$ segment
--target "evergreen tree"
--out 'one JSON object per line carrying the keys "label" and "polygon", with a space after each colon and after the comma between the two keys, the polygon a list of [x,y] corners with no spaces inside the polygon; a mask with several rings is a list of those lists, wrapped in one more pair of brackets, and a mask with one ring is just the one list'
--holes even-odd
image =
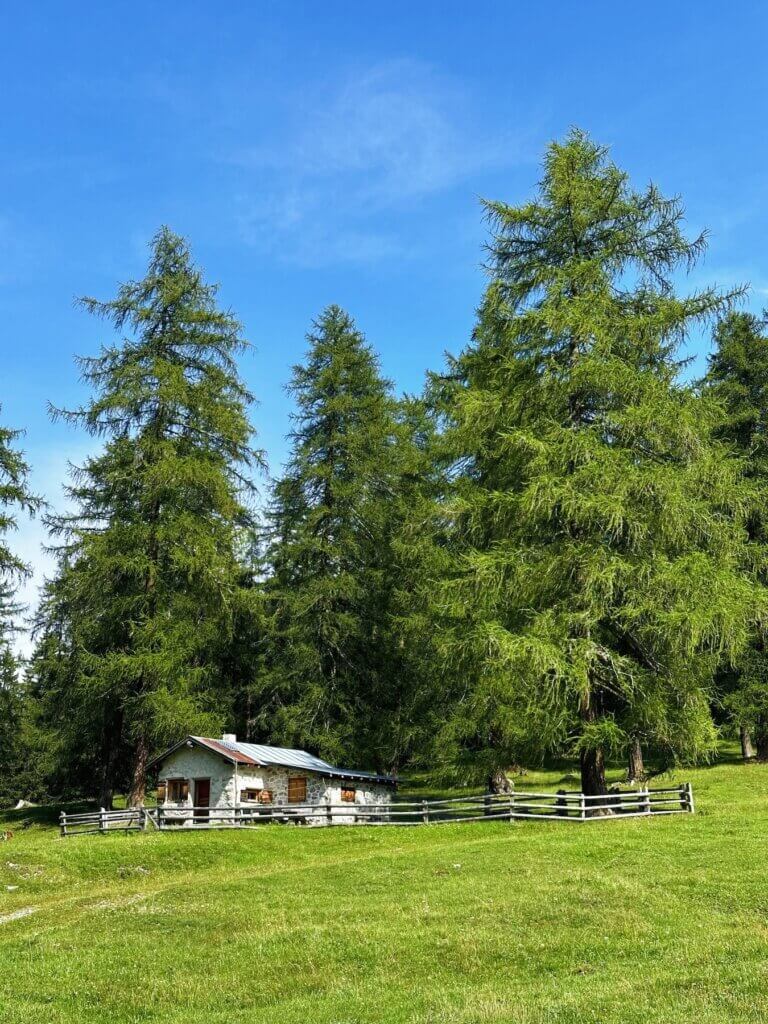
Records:
{"label": "evergreen tree", "polygon": [[266,592],[269,611],[270,653],[259,700],[261,732],[275,741],[311,748],[332,759],[370,757],[369,713],[386,688],[391,542],[387,505],[393,492],[396,469],[396,418],[389,383],[381,377],[376,357],[346,312],[331,305],[313,325],[305,363],[295,366],[289,390],[296,403],[291,455],[284,474],[275,486],[270,512],[269,579]]}
{"label": "evergreen tree", "polygon": [[25,758],[22,737],[22,719],[24,704],[22,687],[19,677],[19,666],[9,642],[5,639],[0,645],[0,807],[26,794],[20,788]]}
{"label": "evergreen tree", "polygon": [[[104,448],[75,472],[68,492],[75,512],[50,519],[51,528],[62,537],[60,590],[52,606],[68,620],[62,635],[68,653],[62,678],[68,701],[93,713],[90,730],[98,733],[104,800],[108,802],[121,749],[130,749],[129,803],[138,805],[144,798],[147,764],[153,750],[187,731],[218,729],[223,711],[218,648],[232,626],[233,609],[239,600],[241,569],[236,554],[240,532],[251,525],[246,500],[253,487],[248,471],[261,460],[252,447],[247,408],[252,398],[239,376],[235,357],[246,348],[238,321],[216,306],[216,288],[205,284],[183,240],[164,228],[155,236],[145,279],[122,286],[113,301],[82,300],[85,308],[127,334],[120,342],[103,348],[97,357],[81,359],[82,376],[95,392],[87,405],[72,412],[55,412],[105,440]],[[40,633],[50,644],[51,630]]]}
{"label": "evergreen tree", "polygon": [[14,446],[21,432],[0,426],[0,802],[19,795],[18,782],[24,757],[24,750],[21,735],[21,720],[23,709],[23,692],[20,677],[20,664],[14,652],[12,642],[14,633],[18,627],[18,617],[22,610],[15,599],[19,582],[29,575],[29,568],[13,551],[9,542],[9,535],[17,526],[18,512],[36,513],[40,506],[40,500],[30,493],[28,482],[28,467],[21,452]]}
{"label": "evergreen tree", "polygon": [[30,493],[28,483],[29,468],[22,453],[14,446],[21,435],[19,431],[0,426],[0,641],[14,628],[15,618],[20,610],[14,599],[19,582],[29,575],[29,568],[11,549],[8,535],[17,528],[17,517],[19,512],[33,514],[40,508],[41,500]]}
{"label": "evergreen tree", "polygon": [[441,681],[440,649],[436,643],[435,620],[432,612],[433,582],[445,573],[448,560],[444,523],[440,503],[446,491],[446,471],[436,418],[425,400],[408,397],[398,402],[396,463],[391,494],[385,508],[390,549],[387,574],[388,638],[386,665],[367,717],[369,746],[378,762],[397,774],[407,763],[429,768],[432,755],[432,741],[443,720],[445,707]]}
{"label": "evergreen tree", "polygon": [[[703,383],[703,394],[718,401],[721,412],[714,435],[728,443],[744,462],[746,475],[755,485],[755,501],[748,520],[749,547],[748,566],[758,580],[765,583],[768,578],[768,526],[764,507],[768,499],[768,339],[765,321],[745,312],[733,312],[719,322],[715,332],[716,348],[709,361],[708,373]],[[750,646],[736,665],[720,674],[726,692],[724,701],[740,731],[745,759],[752,756],[752,736],[756,740],[758,757],[768,761],[768,655],[761,635],[757,631]]]}
{"label": "evergreen tree", "polygon": [[99,616],[89,585],[93,578],[87,558],[81,551],[72,561],[63,556],[52,579],[46,581],[33,621],[34,650],[28,668],[28,730],[32,738],[37,774],[37,790],[60,799],[97,798],[101,806],[111,809],[113,790],[117,787],[125,790],[129,781],[130,752],[127,737],[122,727],[122,705],[113,689],[98,689],[93,675],[87,669],[95,655],[107,655],[123,627],[108,612],[107,603]]}
{"label": "evergreen tree", "polygon": [[701,755],[715,742],[707,699],[715,663],[743,648],[761,593],[740,571],[744,540],[743,511],[749,499],[736,461],[711,437],[709,408],[678,382],[677,347],[694,325],[726,308],[734,297],[708,289],[685,298],[674,294],[672,277],[699,257],[704,239],[687,240],[680,229],[682,207],[652,186],[639,193],[586,135],[574,130],[564,142],[549,146],[537,199],[518,208],[491,202],[490,281],[472,344],[454,363],[440,390],[457,477],[452,501],[454,560],[452,572],[440,590],[445,658],[457,683],[452,714],[437,740],[443,756],[491,774],[523,756],[568,748],[580,755],[583,791],[593,794],[605,792],[605,759],[638,737],[663,747],[668,757]]}
{"label": "evergreen tree", "polygon": [[220,647],[221,672],[229,691],[228,705],[231,709],[230,721],[232,729],[242,740],[258,742],[263,732],[260,717],[260,703],[269,644],[268,618],[265,603],[266,569],[264,559],[262,529],[249,537],[241,558],[242,568],[237,602],[233,609],[233,625],[231,634],[223,635]]}

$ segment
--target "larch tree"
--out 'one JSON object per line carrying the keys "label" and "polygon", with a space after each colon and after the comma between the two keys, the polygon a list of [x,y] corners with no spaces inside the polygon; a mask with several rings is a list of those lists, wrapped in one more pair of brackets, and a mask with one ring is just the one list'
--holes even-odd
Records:
{"label": "larch tree", "polygon": [[105,601],[99,615],[95,597],[90,588],[92,566],[81,551],[75,558],[61,557],[51,578],[46,580],[32,622],[34,647],[28,666],[28,717],[31,724],[39,790],[61,799],[97,798],[101,806],[111,810],[114,788],[127,789],[131,754],[123,721],[122,703],[113,688],[98,687],[93,673],[88,670],[96,657],[108,653],[122,634],[122,623],[109,614],[111,602]]}
{"label": "larch tree", "polygon": [[[746,312],[732,312],[718,323],[715,333],[715,349],[709,360],[708,372],[702,384],[703,395],[719,402],[720,415],[715,426],[715,436],[728,443],[743,461],[746,475],[754,485],[756,499],[747,522],[749,539],[747,566],[758,581],[768,582],[768,525],[765,510],[768,499],[768,337],[765,320]],[[744,758],[749,759],[754,753],[752,741],[756,742],[758,758],[768,761],[768,654],[761,631],[755,631],[753,640],[736,665],[721,672],[721,678],[726,690],[724,701],[735,723],[739,727]]]}
{"label": "larch tree", "polygon": [[370,757],[368,717],[385,684],[391,557],[389,507],[396,470],[396,411],[389,384],[381,375],[376,357],[349,315],[337,306],[329,306],[312,326],[305,361],[294,368],[289,390],[296,404],[290,454],[284,474],[275,484],[270,511],[269,578],[266,588],[270,650],[259,699],[261,733],[270,739],[314,749],[329,758]]}
{"label": "larch tree", "polygon": [[673,276],[696,263],[705,241],[684,237],[680,201],[665,199],[653,185],[638,193],[602,149],[577,129],[549,147],[536,200],[518,207],[491,202],[490,279],[471,346],[453,362],[439,388],[456,477],[451,501],[453,565],[439,592],[444,658],[455,681],[452,710],[437,740],[441,756],[474,766],[493,777],[518,758],[567,749],[580,757],[582,789],[589,795],[606,792],[605,761],[637,739],[656,745],[667,758],[699,756],[712,749],[715,737],[708,702],[715,665],[744,648],[763,593],[741,570],[749,492],[738,463],[711,435],[711,412],[679,379],[678,347],[693,328],[725,310],[737,295],[707,289],[685,297],[675,294]]}
{"label": "larch tree", "polygon": [[18,448],[19,431],[0,426],[0,801],[21,795],[16,789],[21,771],[23,756],[23,745],[21,737],[21,724],[23,709],[23,682],[19,675],[21,667],[13,647],[13,638],[18,626],[18,618],[22,610],[16,597],[19,584],[29,575],[29,567],[13,550],[9,536],[17,527],[19,513],[33,514],[40,508],[40,500],[31,493],[28,480],[29,470],[23,454]]}
{"label": "larch tree", "polygon": [[386,642],[384,660],[360,732],[369,736],[365,747],[372,752],[376,763],[397,775],[406,764],[428,767],[435,724],[444,710],[440,679],[439,650],[435,640],[435,624],[431,609],[430,582],[441,576],[447,559],[441,520],[435,513],[436,504],[445,492],[444,467],[440,458],[437,423],[424,399],[407,396],[398,401],[390,492],[383,508],[387,551],[384,594],[386,613]]}
{"label": "larch tree", "polygon": [[115,759],[125,745],[129,751],[128,802],[135,806],[144,800],[148,763],[154,749],[188,731],[218,728],[225,711],[218,653],[222,636],[231,631],[233,610],[238,605],[242,571],[237,556],[239,536],[250,525],[249,496],[253,489],[251,470],[262,462],[253,447],[248,411],[251,396],[241,379],[236,360],[246,347],[238,320],[216,305],[216,288],[205,283],[183,240],[164,227],[152,241],[150,263],[144,279],[124,284],[113,301],[81,300],[86,310],[107,320],[123,338],[80,362],[84,381],[94,390],[89,403],[74,411],[53,411],[106,443],[75,472],[68,493],[73,512],[50,518],[51,529],[61,538],[60,553],[67,578],[61,586],[73,619],[68,629],[78,693],[94,708],[100,734],[102,791],[107,799],[112,785]]}

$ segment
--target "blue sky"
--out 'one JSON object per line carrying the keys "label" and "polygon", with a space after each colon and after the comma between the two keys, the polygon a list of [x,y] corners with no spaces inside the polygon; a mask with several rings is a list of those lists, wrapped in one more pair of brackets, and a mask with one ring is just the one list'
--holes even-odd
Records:
{"label": "blue sky", "polygon": [[[274,471],[284,456],[289,404],[282,387],[302,353],[309,321],[330,301],[346,306],[381,355],[384,369],[400,389],[419,390],[425,370],[465,344],[483,285],[481,196],[519,203],[531,195],[545,143],[578,124],[612,147],[613,157],[640,185],[652,178],[665,192],[683,194],[691,231],[710,228],[710,251],[689,284],[751,282],[751,308],[768,303],[766,128],[768,7],[759,3],[451,2],[284,2],[38,3],[0,9],[0,399],[3,423],[24,428],[34,486],[57,506],[68,459],[77,461],[91,444],[79,431],[48,421],[46,402],[73,405],[84,397],[72,355],[92,352],[109,334],[72,304],[76,295],[112,296],[119,281],[142,275],[148,239],[162,222],[188,237],[210,280],[221,282],[221,300],[238,314],[255,349],[242,368],[260,403],[253,417]],[[24,522],[16,545],[37,569],[27,600],[46,567],[41,526]]]}

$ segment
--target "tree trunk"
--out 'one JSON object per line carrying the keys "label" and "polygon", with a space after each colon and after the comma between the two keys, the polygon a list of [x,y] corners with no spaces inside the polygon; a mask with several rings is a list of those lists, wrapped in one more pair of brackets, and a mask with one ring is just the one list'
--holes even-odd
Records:
{"label": "tree trunk", "polygon": [[591,796],[607,794],[607,785],[605,775],[605,767],[603,750],[599,748],[591,750],[582,751],[580,764],[581,774],[581,786],[583,794]]}
{"label": "tree trunk", "polygon": [[132,779],[127,799],[128,807],[140,807],[144,805],[147,779],[147,765],[149,758],[149,748],[146,738],[142,732],[136,743],[132,768]]}
{"label": "tree trunk", "polygon": [[758,761],[764,762],[768,761],[768,729],[758,725],[755,736],[756,752],[756,757]]}
{"label": "tree trunk", "polygon": [[102,771],[99,793],[99,806],[105,810],[113,810],[113,802],[114,788],[111,773],[106,770],[106,766],[103,766]]}
{"label": "tree trunk", "polygon": [[[580,760],[582,792],[586,795],[602,795],[607,793],[607,786],[605,776],[604,752],[600,747],[593,749],[582,750]],[[582,703],[579,710],[581,720],[585,727],[595,722],[597,718],[597,696],[593,691]]]}
{"label": "tree trunk", "polygon": [[500,768],[498,768],[489,775],[487,783],[487,792],[495,794],[508,794],[512,792],[512,788],[506,773]]}
{"label": "tree trunk", "polygon": [[631,738],[628,756],[628,782],[644,781],[645,777],[645,773],[642,746],[639,737],[635,736]]}
{"label": "tree trunk", "polygon": [[113,806],[113,798],[115,779],[115,765],[121,741],[122,725],[122,713],[119,709],[113,713],[106,712],[102,731],[100,761],[101,765],[99,797],[100,806],[106,810],[111,810]]}
{"label": "tree trunk", "polygon": [[755,752],[750,731],[746,726],[741,726],[739,730],[742,756],[745,761],[755,757]]}

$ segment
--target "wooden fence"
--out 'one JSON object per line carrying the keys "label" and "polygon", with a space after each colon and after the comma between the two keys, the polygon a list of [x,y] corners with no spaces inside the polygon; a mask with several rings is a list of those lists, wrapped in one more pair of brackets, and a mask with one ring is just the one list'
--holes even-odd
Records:
{"label": "wooden fence", "polygon": [[338,803],[263,805],[219,808],[211,807],[166,806],[60,815],[61,836],[117,830],[123,831],[188,829],[257,828],[267,824],[294,824],[310,826],[328,826],[337,824],[403,826],[496,820],[547,820],[582,823],[610,818],[692,813],[694,808],[691,784],[687,783],[677,787],[645,789],[591,796],[582,793],[560,791],[556,793],[517,792],[419,801],[401,801],[377,805]]}

